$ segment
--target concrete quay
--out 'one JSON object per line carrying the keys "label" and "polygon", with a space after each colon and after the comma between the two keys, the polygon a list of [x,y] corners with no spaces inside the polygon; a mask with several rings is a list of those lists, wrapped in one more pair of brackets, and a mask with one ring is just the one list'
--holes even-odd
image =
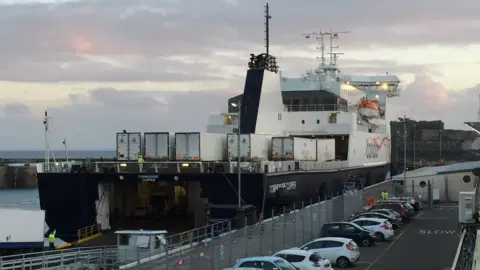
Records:
{"label": "concrete quay", "polygon": [[30,188],[34,188],[37,187],[37,171],[36,167],[32,166],[11,166],[4,164],[0,166],[0,189]]}

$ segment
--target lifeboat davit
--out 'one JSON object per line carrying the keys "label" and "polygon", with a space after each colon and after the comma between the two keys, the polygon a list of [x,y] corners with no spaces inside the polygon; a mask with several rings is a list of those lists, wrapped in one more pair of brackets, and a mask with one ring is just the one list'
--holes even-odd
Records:
{"label": "lifeboat davit", "polygon": [[373,100],[363,99],[360,103],[358,107],[358,110],[361,115],[368,118],[373,118],[380,117],[380,112],[377,100]]}

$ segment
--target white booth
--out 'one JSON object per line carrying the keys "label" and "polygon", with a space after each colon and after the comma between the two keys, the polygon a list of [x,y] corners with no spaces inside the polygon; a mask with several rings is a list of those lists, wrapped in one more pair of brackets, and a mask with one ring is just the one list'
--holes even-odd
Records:
{"label": "white booth", "polygon": [[169,243],[166,238],[168,232],[164,230],[122,230],[114,232],[117,234],[118,261],[127,263],[137,261],[166,251]]}

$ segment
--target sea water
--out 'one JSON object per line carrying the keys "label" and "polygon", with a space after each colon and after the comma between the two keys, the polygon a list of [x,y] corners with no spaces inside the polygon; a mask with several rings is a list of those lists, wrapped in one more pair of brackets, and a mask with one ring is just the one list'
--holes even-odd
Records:
{"label": "sea water", "polygon": [[[26,210],[40,210],[39,196],[37,187],[36,189],[6,189],[0,190],[0,208],[4,208]],[[62,245],[66,243],[62,239],[56,238],[55,241],[55,245]],[[48,226],[45,222],[44,227],[44,231],[46,235],[49,230]],[[44,246],[48,247],[49,243],[46,237],[44,241]],[[20,223],[19,226],[23,226]]]}
{"label": "sea water", "polygon": [[16,209],[35,210],[39,210],[40,208],[38,188],[32,189],[0,189],[0,208],[11,208]]}

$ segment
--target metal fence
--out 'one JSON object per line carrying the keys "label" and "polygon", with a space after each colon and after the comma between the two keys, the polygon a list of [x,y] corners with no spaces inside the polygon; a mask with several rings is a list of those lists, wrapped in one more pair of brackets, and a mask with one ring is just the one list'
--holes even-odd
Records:
{"label": "metal fence", "polygon": [[435,185],[433,181],[430,181],[430,191],[429,188],[428,182],[425,183],[425,186],[415,185],[412,180],[412,182],[405,185],[398,183],[399,182],[394,183],[394,196],[399,197],[405,196],[408,197],[412,197],[419,201],[424,202],[429,202],[433,192]]}
{"label": "metal fence", "polygon": [[[20,269],[24,270],[43,269],[80,269],[87,267],[94,269],[118,269],[119,266],[154,256],[162,257],[167,253],[185,252],[197,248],[199,244],[218,235],[223,234],[231,230],[229,221],[221,221],[209,225],[166,237],[164,242],[169,244],[156,250],[140,249],[136,247],[121,249],[116,246],[86,247],[61,249],[49,251],[23,254],[0,257],[0,270],[15,270]],[[144,243],[149,247],[148,243]]]}
{"label": "metal fence", "polygon": [[318,202],[318,197],[307,202],[303,202],[299,205],[292,205],[291,212],[284,208],[285,213],[244,228],[217,235],[212,239],[202,242],[199,248],[167,255],[163,257],[139,264],[134,263],[124,268],[139,269],[174,269],[219,270],[231,266],[240,258],[256,255],[271,255],[283,249],[301,246],[309,241],[319,237],[322,225],[328,222],[345,220],[354,213],[364,210],[364,192],[360,190],[352,190],[326,201]]}
{"label": "metal fence", "polygon": [[472,269],[472,265],[474,261],[474,255],[477,238],[477,228],[474,226],[470,226],[465,228],[464,229],[460,239],[460,243],[458,247],[456,255],[454,260],[452,269],[459,270],[468,270]]}
{"label": "metal fence", "polygon": [[19,255],[0,258],[0,269],[12,270],[17,269],[84,269],[146,269],[176,269],[219,270],[233,265],[237,259],[248,256],[259,255],[270,255],[280,250],[302,245],[309,241],[319,237],[322,225],[328,222],[345,220],[354,213],[362,211],[366,203],[366,198],[370,196],[378,198],[383,190],[393,194],[393,183],[389,181],[365,188],[364,190],[351,190],[325,201],[320,202],[320,198],[316,198],[283,208],[280,215],[238,230],[232,230],[232,223],[228,221],[218,222],[211,225],[167,237],[160,248],[153,250],[148,247],[142,250],[137,248],[123,250],[117,247],[74,248],[45,252]]}

